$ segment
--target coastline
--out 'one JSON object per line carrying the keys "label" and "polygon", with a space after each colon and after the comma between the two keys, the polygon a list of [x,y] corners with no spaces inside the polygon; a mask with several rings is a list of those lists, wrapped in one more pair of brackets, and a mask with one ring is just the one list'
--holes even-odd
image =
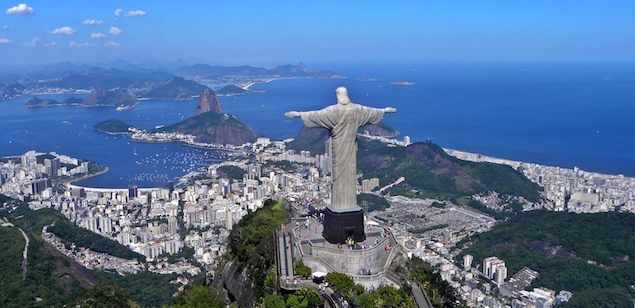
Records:
{"label": "coastline", "polygon": [[65,182],[65,186],[70,187],[71,185],[75,185],[73,183],[83,180],[101,175],[109,171],[109,169],[107,166],[102,170],[92,174],[85,175],[77,179],[74,179],[66,183]]}
{"label": "coastline", "polygon": [[[128,192],[128,188],[101,188],[95,187],[81,186],[72,184],[68,184],[68,189],[73,189],[78,188],[86,190],[84,191],[101,192]],[[146,192],[148,192],[161,189],[164,187],[156,187],[144,188],[140,187],[136,189],[139,191]]]}
{"label": "coastline", "polygon": [[[458,158],[458,159],[475,162],[486,162],[504,165],[507,165],[515,169],[525,166],[539,166],[545,168],[574,171],[577,167],[571,168],[549,165],[533,162],[528,162],[483,155],[479,153],[475,153],[453,149],[445,148],[441,148],[449,155]],[[580,169],[576,169],[595,176],[610,178],[617,177],[615,178],[635,179],[635,177],[627,176],[621,174],[614,174],[591,171]]]}
{"label": "coastline", "polygon": [[[72,181],[66,183],[65,185],[68,189],[81,188],[86,191],[105,192],[114,192],[112,191],[121,192],[127,192],[129,188],[104,188],[84,186],[79,185],[75,184],[76,182],[101,175],[109,171],[109,167],[105,167],[105,169],[95,173],[83,176],[81,178],[72,180]],[[151,191],[160,189],[163,187],[152,187],[148,188],[138,188],[139,191]]]}

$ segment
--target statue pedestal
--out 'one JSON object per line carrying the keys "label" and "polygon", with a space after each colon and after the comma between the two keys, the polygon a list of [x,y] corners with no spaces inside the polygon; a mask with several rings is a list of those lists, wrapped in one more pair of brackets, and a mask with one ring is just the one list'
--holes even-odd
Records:
{"label": "statue pedestal", "polygon": [[364,241],[366,238],[364,226],[364,222],[363,209],[358,206],[356,209],[344,211],[337,211],[332,209],[329,204],[324,211],[324,229],[322,234],[325,240],[332,244],[336,244],[338,243],[345,244],[347,238],[352,237],[356,243]]}

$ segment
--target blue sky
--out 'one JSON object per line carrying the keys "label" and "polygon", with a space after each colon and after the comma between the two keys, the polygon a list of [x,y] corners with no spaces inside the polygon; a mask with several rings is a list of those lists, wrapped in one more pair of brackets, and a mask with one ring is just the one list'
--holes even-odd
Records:
{"label": "blue sky", "polygon": [[250,64],[271,65],[302,62],[353,61],[438,61],[548,60],[635,60],[635,1],[345,1],[211,1],[32,1],[22,2],[2,1],[0,9],[0,64],[34,64],[66,61],[81,62],[110,61],[121,58],[139,61],[154,59],[172,61],[178,59],[203,60],[211,64]]}

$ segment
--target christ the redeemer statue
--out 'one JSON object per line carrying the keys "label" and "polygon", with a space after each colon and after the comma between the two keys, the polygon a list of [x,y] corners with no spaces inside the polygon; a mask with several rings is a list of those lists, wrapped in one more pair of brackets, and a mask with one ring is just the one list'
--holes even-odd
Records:
{"label": "christ the redeemer statue", "polygon": [[327,206],[324,219],[324,238],[333,243],[343,243],[348,238],[352,238],[357,242],[365,240],[363,221],[363,211],[356,203],[356,139],[358,129],[367,124],[378,124],[385,113],[393,113],[397,109],[390,107],[380,109],[360,105],[350,102],[346,87],[338,87],[336,90],[337,104],[329,106],[321,110],[303,112],[291,111],[284,114],[290,118],[301,117],[305,126],[310,127],[320,127],[328,129],[330,133],[330,147],[329,156],[331,168],[332,193],[331,204]]}

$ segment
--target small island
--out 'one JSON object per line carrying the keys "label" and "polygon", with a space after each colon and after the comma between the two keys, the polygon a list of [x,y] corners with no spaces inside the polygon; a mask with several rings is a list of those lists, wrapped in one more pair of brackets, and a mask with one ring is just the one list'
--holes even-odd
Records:
{"label": "small island", "polygon": [[105,121],[98,123],[93,126],[93,130],[109,134],[131,134],[130,128],[134,128],[134,127],[126,123],[116,119],[110,119]]}
{"label": "small island", "polygon": [[360,77],[359,79],[360,81],[373,82],[377,81],[377,79],[373,77],[370,77],[366,76],[364,77]]}
{"label": "small island", "polygon": [[217,95],[220,96],[230,96],[241,95],[247,92],[248,91],[243,88],[239,87],[235,85],[228,85],[216,91]]}
{"label": "small island", "polygon": [[72,97],[67,99],[61,102],[51,99],[40,99],[34,96],[29,101],[24,104],[24,107],[28,108],[41,107],[67,106],[76,105],[80,105],[83,99]]}

